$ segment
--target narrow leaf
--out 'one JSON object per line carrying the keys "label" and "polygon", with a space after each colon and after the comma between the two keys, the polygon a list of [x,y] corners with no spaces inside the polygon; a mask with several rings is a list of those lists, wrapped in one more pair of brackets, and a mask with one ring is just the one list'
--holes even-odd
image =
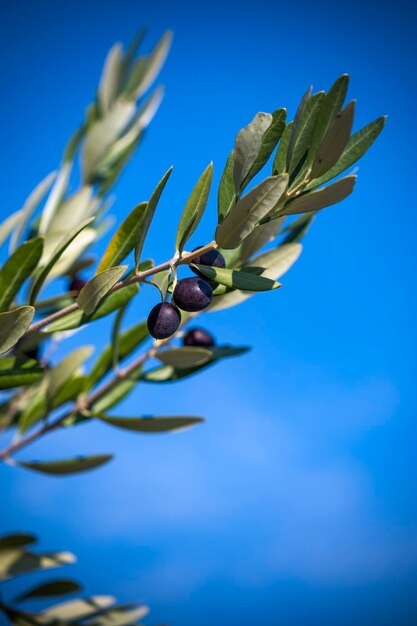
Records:
{"label": "narrow leaf", "polygon": [[81,290],[76,300],[79,307],[83,310],[86,315],[90,315],[93,313],[100,302],[121,278],[129,266],[125,265],[111,268],[95,275]]}
{"label": "narrow leaf", "polygon": [[158,433],[182,430],[204,421],[203,418],[197,417],[169,416],[171,417],[142,417],[138,418],[130,417],[115,417],[102,414],[95,415],[95,417],[108,424],[126,430],[143,433]]}
{"label": "narrow leaf", "polygon": [[44,376],[45,372],[44,368],[36,361],[31,359],[26,360],[15,357],[4,357],[0,359],[0,389],[5,389],[29,385],[39,380]]}
{"label": "narrow leaf", "polygon": [[17,228],[15,230],[11,239],[11,250],[15,250],[28,222],[38,207],[49,190],[56,176],[56,172],[52,172],[37,185],[25,202],[20,212],[20,217]]}
{"label": "narrow leaf", "polygon": [[267,113],[259,112],[249,124],[239,132],[236,138],[234,149],[234,164],[233,177],[236,194],[240,193],[243,184],[256,160],[261,147],[263,136],[272,123],[272,116]]}
{"label": "narrow leaf", "polygon": [[25,574],[39,570],[54,568],[69,564],[74,563],[76,559],[73,554],[66,552],[60,552],[36,554],[24,551],[18,548],[11,548],[0,551],[0,580],[4,580],[18,575]]}
{"label": "narrow leaf", "polygon": [[16,597],[14,602],[21,602],[34,599],[40,599],[65,595],[80,591],[81,587],[77,582],[69,579],[58,579],[50,582],[43,583],[32,588]]}
{"label": "narrow leaf", "polygon": [[185,347],[181,348],[174,348],[162,351],[157,353],[156,357],[165,364],[180,368],[186,368],[202,364],[210,360],[212,356],[211,351],[203,348],[193,347]]}
{"label": "narrow leaf", "polygon": [[164,270],[166,271],[159,272],[152,277],[152,283],[156,285],[159,290],[162,300],[164,300],[166,296],[168,289],[171,277],[171,270]]}
{"label": "narrow leaf", "polygon": [[15,309],[0,314],[0,354],[8,352],[19,340],[26,332],[32,321],[36,310],[30,306],[22,306]]}
{"label": "narrow leaf", "polygon": [[147,208],[147,203],[143,202],[137,205],[119,227],[113,236],[101,260],[97,269],[98,273],[121,263],[134,248],[142,226],[143,221]]}
{"label": "narrow leaf", "polygon": [[265,245],[274,239],[277,235],[279,230],[284,222],[285,218],[279,218],[265,224],[258,225],[248,237],[243,241],[241,249],[241,259],[246,260]]}
{"label": "narrow leaf", "polygon": [[48,415],[49,411],[59,407],[69,401],[74,401],[84,388],[85,382],[85,377],[75,374],[69,378],[63,386],[52,397],[48,398],[47,394],[48,372],[45,377],[30,396],[27,399],[24,407],[19,416],[18,422],[19,432],[23,434]]}
{"label": "narrow leaf", "polygon": [[209,278],[209,279],[224,285],[230,288],[251,291],[267,291],[281,287],[280,283],[248,271],[218,268],[202,265],[195,265],[199,271]]}
{"label": "narrow leaf", "polygon": [[308,165],[312,164],[318,149],[321,143],[333,121],[342,108],[346,95],[349,83],[349,76],[346,73],[337,79],[323,100],[315,127],[310,146],[307,159]]}
{"label": "narrow leaf", "polygon": [[92,413],[101,413],[106,411],[118,404],[132,392],[136,385],[140,375],[140,367],[137,372],[130,374],[129,378],[122,379],[112,388],[101,395],[100,398],[93,403],[90,408]]}
{"label": "narrow leaf", "polygon": [[237,248],[240,244],[254,229],[258,222],[271,212],[279,201],[286,190],[288,182],[288,175],[285,174],[274,177],[270,177],[266,179],[237,202],[232,208],[227,216],[220,225],[216,228],[216,240],[221,248],[229,249]]}
{"label": "narrow leaf", "polygon": [[103,117],[95,121],[88,130],[84,145],[83,156],[83,178],[85,182],[90,184],[95,183],[96,167],[100,160],[104,157],[111,146],[122,134],[131,120],[135,112],[136,107],[134,102],[123,100],[118,100],[107,114]]}
{"label": "narrow leaf", "polygon": [[293,221],[283,232],[288,232],[288,234],[283,240],[281,245],[285,245],[291,243],[296,243],[301,241],[308,231],[312,222],[315,217],[314,213],[309,213],[301,215],[301,217]]}
{"label": "narrow leaf", "polygon": [[152,85],[162,68],[164,64],[170,48],[171,46],[173,34],[172,31],[167,31],[161,38],[146,61],[145,68],[141,80],[136,89],[134,96],[136,99],[146,92],[148,88]]}
{"label": "narrow leaf", "polygon": [[99,615],[94,619],[90,620],[89,626],[130,626],[149,613],[149,608],[146,606],[140,606],[136,608],[136,605],[129,604],[127,605],[119,605]]}
{"label": "narrow leaf", "polygon": [[323,90],[311,96],[305,104],[303,111],[295,132],[293,149],[290,162],[288,168],[289,173],[292,173],[296,168],[305,154],[309,147],[314,130],[316,122],[325,93]]}
{"label": "narrow leaf", "polygon": [[292,132],[293,122],[290,122],[286,127],[281,137],[277,151],[274,159],[272,171],[273,175],[284,174],[287,170],[287,154],[290,140]]}
{"label": "narrow leaf", "polygon": [[277,109],[272,115],[272,120],[271,124],[262,137],[258,153],[243,183],[242,188],[244,188],[264,166],[267,162],[281,137],[286,126],[286,109]]}
{"label": "narrow leaf", "polygon": [[49,259],[37,275],[33,283],[30,293],[30,303],[35,302],[37,296],[48,275],[68,247],[76,238],[95,218],[93,217],[84,221],[78,226],[70,231],[59,243],[54,250]]}
{"label": "narrow leaf", "polygon": [[135,261],[136,267],[138,266],[147,234],[155,213],[158,204],[163,191],[170,176],[173,168],[170,167],[156,187],[147,205],[141,224],[141,228],[137,235],[135,250]]}
{"label": "narrow leaf", "polygon": [[123,58],[122,57],[122,46],[118,43],[111,48],[107,56],[104,66],[98,89],[98,100],[101,111],[106,112],[110,109],[117,96],[120,85]]}
{"label": "narrow leaf", "polygon": [[20,288],[24,282],[32,273],[36,267],[42,255],[43,247],[43,238],[37,237],[26,242],[19,247],[8,259],[3,267],[0,271],[0,311],[8,310]]}
{"label": "narrow leaf", "polygon": [[37,542],[37,538],[35,535],[28,533],[15,533],[11,534],[0,536],[0,549],[7,548],[20,547],[32,544]]}
{"label": "narrow leaf", "polygon": [[3,244],[12,232],[14,228],[18,225],[21,218],[21,211],[16,211],[8,217],[5,221],[1,223],[0,228],[0,246]]}
{"label": "narrow leaf", "polygon": [[298,197],[292,201],[280,211],[280,216],[299,214],[309,212],[314,212],[335,204],[341,201],[347,197],[352,193],[356,180],[356,176],[351,175],[345,177],[326,187],[317,191],[310,192]]}
{"label": "narrow leaf", "polygon": [[19,466],[44,474],[61,476],[62,475],[69,475],[93,469],[106,463],[112,459],[112,455],[103,455],[105,454],[86,457],[77,457],[59,461],[39,462],[41,461],[23,462],[18,462]]}
{"label": "narrow leaf", "polygon": [[62,166],[56,178],[48,197],[42,212],[39,225],[39,235],[45,235],[49,228],[50,223],[54,216],[67,190],[72,168],[72,161],[65,161]]}
{"label": "narrow leaf", "polygon": [[290,164],[292,160],[293,153],[295,145],[296,138],[302,117],[306,106],[311,96],[312,88],[311,86],[305,93],[302,98],[296,112],[292,127],[288,145],[287,154],[286,167],[286,171],[289,172]]}
{"label": "narrow leaf", "polygon": [[324,174],[336,163],[346,147],[349,141],[353,123],[355,107],[355,101],[351,101],[342,112],[338,113],[329,128],[318,150],[313,163],[311,174],[311,178],[318,178]]}
{"label": "narrow leaf", "polygon": [[55,367],[48,371],[48,395],[49,399],[53,398],[72,377],[83,363],[90,357],[94,349],[94,346],[82,346],[69,354]]}
{"label": "narrow leaf", "polygon": [[183,211],[178,227],[176,239],[176,248],[177,252],[181,253],[186,243],[197,227],[200,221],[207,204],[209,194],[213,175],[213,165],[211,162],[205,170],[198,181],[191,194]]}
{"label": "narrow leaf", "polygon": [[358,161],[366,152],[373,143],[380,133],[385,125],[386,117],[380,117],[352,135],[345,149],[335,165],[322,176],[314,180],[307,185],[306,189],[319,186],[337,176]]}
{"label": "narrow leaf", "polygon": [[227,215],[237,198],[234,186],[233,174],[234,166],[234,150],[229,155],[223,172],[221,178],[218,190],[218,223],[220,224]]}
{"label": "narrow leaf", "polygon": [[248,351],[249,347],[237,347],[224,345],[210,349],[211,355],[210,360],[204,362],[187,368],[181,367],[175,367],[171,365],[165,365],[154,368],[148,371],[141,376],[141,380],[151,383],[168,383],[183,379],[193,375],[214,364],[224,358],[242,355]]}
{"label": "narrow leaf", "polygon": [[[290,244],[288,245],[282,245],[268,252],[256,257],[250,261],[250,266],[255,267],[262,267],[266,268],[258,275],[276,281],[288,271],[296,261],[301,253],[303,247],[299,244]],[[249,298],[255,293],[245,292],[236,290],[215,298],[214,299],[209,311],[216,311],[229,308],[240,304]]]}
{"label": "narrow leaf", "polygon": [[91,617],[112,605],[116,602],[114,596],[92,596],[88,598],[77,599],[57,604],[50,607],[41,613],[42,618],[49,622],[57,620],[64,622],[73,622]]}

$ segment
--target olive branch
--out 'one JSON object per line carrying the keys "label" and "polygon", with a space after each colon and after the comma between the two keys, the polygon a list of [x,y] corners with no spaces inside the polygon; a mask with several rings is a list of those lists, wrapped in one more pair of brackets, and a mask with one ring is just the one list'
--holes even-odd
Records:
{"label": "olive branch", "polygon": [[[48,433],[96,419],[113,426],[137,433],[168,432],[195,425],[203,419],[195,416],[122,417],[107,413],[142,382],[159,385],[184,379],[224,359],[247,352],[247,347],[218,344],[201,326],[183,330],[199,314],[234,307],[261,291],[272,291],[280,287],[279,281],[301,254],[301,242],[319,211],[349,197],[357,180],[355,172],[339,177],[360,159],[379,135],[386,121],[383,116],[352,134],[355,100],[344,105],[350,78],[345,74],[338,78],[328,92],[305,92],[293,120],[288,122],[286,109],[257,113],[252,121],[238,133],[220,179],[217,193],[218,223],[211,242],[187,252],[186,246],[197,229],[207,205],[213,182],[213,163],[208,165],[194,187],[181,214],[171,257],[158,265],[143,257],[144,245],[162,195],[172,173],[172,167],[164,174],[148,201],[140,202],[115,230],[97,266],[90,247],[112,227],[108,218],[109,194],[160,105],[163,88],[157,87],[147,96],[164,62],[171,42],[171,33],[165,34],[150,54],[136,56],[143,34],[138,35],[125,53],[119,43],[109,51],[93,103],[88,108],[83,122],[65,148],[59,171],[48,175],[29,196],[22,209],[10,215],[0,227],[0,244],[10,240],[10,253],[0,272],[0,388],[4,397],[0,406],[0,427],[7,442],[0,457],[6,463],[49,474],[64,475],[91,469],[111,460],[111,455],[81,456],[65,460],[35,461],[15,459],[15,454]],[[92,352],[92,346],[79,346],[56,364],[47,360],[48,345],[72,338],[72,331],[115,313],[108,346],[101,350],[91,368],[85,365]],[[144,320],[126,329],[123,324],[126,308],[136,302],[140,287],[153,286],[161,298]],[[76,156],[80,161],[80,185],[71,194],[70,182]],[[67,278],[68,291],[44,296],[45,287],[52,291],[61,277]],[[178,280],[177,268],[186,265],[194,275]],[[270,173],[263,179],[261,173],[270,162]],[[84,280],[81,274],[88,271],[91,278]]]}

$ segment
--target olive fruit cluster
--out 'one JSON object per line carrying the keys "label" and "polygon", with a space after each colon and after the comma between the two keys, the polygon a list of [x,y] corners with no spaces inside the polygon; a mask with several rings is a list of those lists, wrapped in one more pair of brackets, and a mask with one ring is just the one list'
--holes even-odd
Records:
{"label": "olive fruit cluster", "polygon": [[[181,321],[180,309],[189,312],[196,312],[204,310],[211,304],[213,297],[212,287],[202,276],[198,270],[192,269],[197,276],[184,278],[178,281],[173,291],[171,303],[163,302],[156,305],[149,313],[147,324],[150,335],[156,339],[166,339],[173,335],[179,328]],[[224,268],[225,264],[224,258],[217,250],[211,250],[195,258],[194,262],[198,264]],[[213,343],[204,343],[201,333],[194,336],[197,331],[205,333],[202,329],[194,329],[194,335],[189,331],[186,336],[190,335],[187,341],[203,341],[203,343],[188,343],[184,345],[214,345],[214,340],[207,332],[205,340]]]}

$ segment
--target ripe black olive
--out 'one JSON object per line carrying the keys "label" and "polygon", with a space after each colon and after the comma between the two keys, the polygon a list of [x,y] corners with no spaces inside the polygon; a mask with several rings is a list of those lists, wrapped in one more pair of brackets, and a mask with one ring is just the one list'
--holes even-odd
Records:
{"label": "ripe black olive", "polygon": [[87,281],[86,281],[78,276],[76,275],[71,278],[71,279],[69,283],[69,291],[71,291],[80,292],[83,287],[85,286]]}
{"label": "ripe black olive", "polygon": [[173,299],[176,305],[181,309],[185,311],[192,312],[200,311],[208,307],[211,303],[213,298],[213,294],[211,286],[206,281],[196,277],[190,277],[178,281],[173,293]]}
{"label": "ripe black olive", "polygon": [[[226,264],[225,260],[222,254],[216,250],[211,250],[193,259],[192,263],[200,265],[205,265],[217,268],[225,268]],[[194,273],[206,279],[204,275],[195,268],[191,268]],[[198,250],[200,248],[195,248],[193,252]]]}
{"label": "ripe black olive", "polygon": [[167,302],[163,302],[156,305],[150,312],[147,321],[147,326],[151,336],[156,339],[166,339],[176,332],[181,322],[181,314],[177,307]]}
{"label": "ripe black olive", "polygon": [[205,347],[214,347],[215,343],[214,337],[206,330],[197,326],[196,328],[192,328],[184,335],[183,342],[184,346]]}

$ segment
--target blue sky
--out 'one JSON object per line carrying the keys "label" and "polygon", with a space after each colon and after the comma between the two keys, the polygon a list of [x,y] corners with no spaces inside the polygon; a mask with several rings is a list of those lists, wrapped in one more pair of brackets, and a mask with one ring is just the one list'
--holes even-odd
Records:
{"label": "blue sky", "polygon": [[[139,25],[149,24],[148,47],[169,27],[175,32],[173,49],[161,79],[166,88],[166,98],[141,147],[119,183],[113,212],[119,220],[140,200],[146,199],[168,166],[175,166],[146,247],[150,255],[161,262],[170,255],[180,212],[197,177],[212,159],[217,183],[237,131],[258,112],[286,106],[291,117],[306,87],[326,88],[343,72],[351,73],[350,97],[357,98],[356,129],[384,113],[389,116],[385,131],[361,163],[355,193],[342,204],[322,211],[305,241],[303,254],[277,293],[260,295],[237,308],[207,316],[203,322],[221,342],[254,345],[249,355],[226,362],[189,381],[162,388],[144,385],[120,408],[123,415],[191,413],[208,417],[202,427],[163,438],[136,437],[95,424],[52,436],[25,452],[25,458],[65,457],[75,453],[116,452],[116,461],[99,471],[60,481],[4,467],[0,473],[3,498],[2,530],[26,528],[42,535],[44,548],[67,548],[78,553],[79,563],[67,572],[85,581],[87,592],[113,592],[123,599],[141,598],[153,607],[149,623],[167,622],[173,626],[246,625],[352,624],[412,625],[417,609],[416,405],[415,186],[415,11],[410,4],[355,2],[339,6],[329,2],[285,4],[261,0],[256,3],[152,3],[75,1],[70,3],[43,1],[2,4],[0,26],[0,68],[4,95],[0,101],[2,197],[1,215],[17,210],[33,186],[58,164],[63,146],[92,96],[106,51],[117,40],[127,43]],[[210,240],[215,222],[215,192],[194,244]],[[156,296],[145,291],[130,312],[130,320],[145,317]],[[107,322],[78,335],[82,341],[107,342]]]}

